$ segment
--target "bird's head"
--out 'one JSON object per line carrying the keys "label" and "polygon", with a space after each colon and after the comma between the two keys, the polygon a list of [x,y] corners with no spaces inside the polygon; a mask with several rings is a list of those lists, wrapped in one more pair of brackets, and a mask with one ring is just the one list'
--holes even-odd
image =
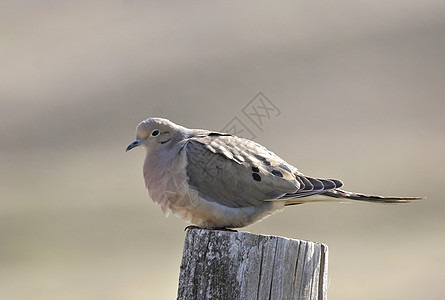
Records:
{"label": "bird's head", "polygon": [[166,119],[160,118],[150,118],[143,121],[137,126],[136,131],[136,139],[125,149],[128,151],[143,144],[147,151],[156,149],[168,145],[172,138],[176,136],[180,130],[179,126],[173,123]]}

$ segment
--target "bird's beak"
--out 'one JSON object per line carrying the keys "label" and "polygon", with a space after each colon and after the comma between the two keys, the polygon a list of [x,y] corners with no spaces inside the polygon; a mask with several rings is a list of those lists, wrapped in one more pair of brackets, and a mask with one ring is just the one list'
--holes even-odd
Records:
{"label": "bird's beak", "polygon": [[126,149],[126,153],[127,152],[132,149],[142,144],[143,140],[139,139],[135,139]]}

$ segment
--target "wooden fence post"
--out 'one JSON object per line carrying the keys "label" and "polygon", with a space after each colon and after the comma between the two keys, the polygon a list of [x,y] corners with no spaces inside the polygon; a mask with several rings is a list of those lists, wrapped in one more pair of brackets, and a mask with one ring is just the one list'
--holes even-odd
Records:
{"label": "wooden fence post", "polygon": [[296,299],[327,299],[327,246],[319,243],[297,240],[274,236],[257,235],[245,232],[238,232],[198,229],[187,229],[180,272],[178,292],[178,299]]}

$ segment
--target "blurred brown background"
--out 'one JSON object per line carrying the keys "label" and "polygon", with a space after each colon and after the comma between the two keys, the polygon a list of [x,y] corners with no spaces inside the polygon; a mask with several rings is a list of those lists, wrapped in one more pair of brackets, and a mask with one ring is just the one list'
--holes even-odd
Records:
{"label": "blurred brown background", "polygon": [[[220,130],[234,117],[238,117],[257,135],[257,140],[309,175],[343,179],[348,190],[391,195],[427,195],[429,200],[406,205],[340,204],[311,204],[291,208],[243,230],[322,242],[329,245],[329,299],[438,299],[442,297],[445,274],[444,202],[445,136],[445,1],[373,1],[212,3],[201,1],[112,1],[96,2],[70,1],[2,1],[0,5],[0,160],[0,299],[175,299],[185,223],[173,216],[165,218],[158,207],[148,198],[141,172],[144,152],[141,148],[125,154],[125,148],[134,138],[134,129],[141,120],[151,116],[165,117],[185,126]],[[261,132],[242,113],[242,109],[261,90],[282,112],[265,122]]]}

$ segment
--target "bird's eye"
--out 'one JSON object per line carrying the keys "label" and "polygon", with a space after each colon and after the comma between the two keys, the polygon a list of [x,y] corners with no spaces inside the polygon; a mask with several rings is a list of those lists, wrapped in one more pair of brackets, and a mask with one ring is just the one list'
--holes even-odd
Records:
{"label": "bird's eye", "polygon": [[158,129],[154,129],[151,134],[151,136],[155,137],[155,136],[159,135],[160,131]]}

